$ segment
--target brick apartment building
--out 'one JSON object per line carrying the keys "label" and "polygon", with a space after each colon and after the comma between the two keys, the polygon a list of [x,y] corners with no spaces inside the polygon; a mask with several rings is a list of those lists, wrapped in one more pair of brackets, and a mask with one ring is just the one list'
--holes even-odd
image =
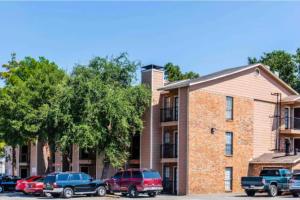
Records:
{"label": "brick apartment building", "polygon": [[[300,170],[300,155],[295,153],[300,147],[300,95],[270,71],[268,67],[260,64],[251,65],[227,69],[195,79],[168,83],[164,79],[164,72],[161,66],[151,65],[143,67],[141,82],[150,86],[152,93],[151,105],[144,115],[144,129],[142,135],[133,138],[132,155],[126,167],[152,168],[160,172],[164,180],[164,192],[181,195],[188,194],[234,192],[241,192],[240,178],[248,174],[255,175],[264,167],[284,167],[295,170]],[[55,155],[55,171],[73,170],[86,172],[97,178],[108,178],[115,170],[106,163],[103,163],[103,157],[96,152],[92,153],[84,152],[74,145],[71,149],[71,165],[66,168],[64,166],[64,158],[58,150]],[[43,173],[43,164],[41,160],[41,145],[37,143],[17,148],[16,155],[17,170],[15,174],[25,176]],[[7,147],[6,172],[12,174],[11,159],[11,149]]]}

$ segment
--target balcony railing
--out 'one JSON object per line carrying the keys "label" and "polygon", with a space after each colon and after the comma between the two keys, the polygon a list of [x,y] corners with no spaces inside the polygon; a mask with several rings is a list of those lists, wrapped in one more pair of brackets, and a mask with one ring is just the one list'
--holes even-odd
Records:
{"label": "balcony railing", "polygon": [[161,122],[177,121],[178,119],[178,107],[172,107],[170,108],[162,108],[161,111]]}
{"label": "balcony railing", "polygon": [[300,117],[284,117],[284,128],[287,129],[293,129],[300,130]]}
{"label": "balcony railing", "polygon": [[161,147],[161,158],[177,158],[177,145],[173,144],[162,144]]}

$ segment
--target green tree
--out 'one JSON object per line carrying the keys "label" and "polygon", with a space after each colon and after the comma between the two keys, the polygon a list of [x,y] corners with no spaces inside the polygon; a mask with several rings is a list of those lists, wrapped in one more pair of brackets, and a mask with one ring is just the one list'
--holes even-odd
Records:
{"label": "green tree", "polygon": [[278,72],[279,73],[279,77],[295,89],[299,91],[299,77],[300,55],[300,49],[297,49],[296,54],[292,54],[282,50],[276,50],[271,52],[265,53],[259,58],[252,57],[248,57],[248,62],[249,64],[260,63],[270,66],[270,70],[274,72]]}
{"label": "green tree", "polygon": [[176,81],[187,79],[199,78],[199,74],[191,71],[185,73],[181,72],[180,67],[171,63],[167,63],[164,67],[165,73],[165,79],[166,79],[171,82]]}
{"label": "green tree", "polygon": [[69,86],[72,94],[71,103],[71,111],[73,122],[71,131],[64,135],[61,141],[62,146],[67,147],[71,144],[76,144],[83,149],[93,149],[104,154],[106,160],[110,162],[113,166],[118,167],[122,166],[128,159],[132,136],[142,130],[143,126],[142,116],[150,102],[150,89],[143,85],[133,85],[136,76],[136,72],[138,64],[129,60],[126,54],[122,54],[117,57],[108,58],[94,57],[87,66],[83,65],[77,65],[74,69],[69,82]]}
{"label": "green tree", "polygon": [[[29,57],[17,62],[13,53],[12,60],[7,64],[3,65],[4,71],[0,74],[5,83],[4,87],[0,89],[0,137],[4,140],[6,144],[13,147],[13,153],[16,145],[23,145],[33,141],[39,140],[44,146],[43,150],[44,160],[46,168],[46,172],[49,172],[51,165],[55,149],[55,145],[67,128],[70,118],[66,113],[68,113],[68,96],[65,88],[68,78],[64,71],[59,69],[56,64],[42,57],[37,60]],[[47,157],[50,153],[50,158]]]}

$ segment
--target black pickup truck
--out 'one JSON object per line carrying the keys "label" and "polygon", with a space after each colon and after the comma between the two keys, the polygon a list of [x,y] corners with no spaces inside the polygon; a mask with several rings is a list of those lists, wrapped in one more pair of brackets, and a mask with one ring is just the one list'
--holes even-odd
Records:
{"label": "black pickup truck", "polygon": [[265,169],[260,172],[260,176],[254,177],[242,177],[241,179],[241,183],[242,187],[245,191],[248,196],[254,196],[256,192],[266,192],[271,196],[273,197],[279,195],[283,192],[289,190],[289,181],[291,178],[291,174],[289,170],[285,169]]}

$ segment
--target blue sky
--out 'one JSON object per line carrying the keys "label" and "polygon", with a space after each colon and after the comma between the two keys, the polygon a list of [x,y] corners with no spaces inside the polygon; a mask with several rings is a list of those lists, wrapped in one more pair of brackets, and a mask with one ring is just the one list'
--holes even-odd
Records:
{"label": "blue sky", "polygon": [[300,2],[211,2],[151,2],[91,2],[87,3],[81,2],[52,2],[10,3],[0,2],[0,64],[6,63],[9,59],[11,52],[16,52],[19,59],[25,56],[44,56],[70,72],[75,63],[85,64],[94,56],[117,55],[122,52],[127,52],[132,60],[140,61],[144,64],[154,64],[163,65],[169,61],[182,66],[183,71],[195,71],[203,75],[223,68],[247,64],[247,56],[258,56],[267,51],[283,49],[293,53],[300,45]]}

